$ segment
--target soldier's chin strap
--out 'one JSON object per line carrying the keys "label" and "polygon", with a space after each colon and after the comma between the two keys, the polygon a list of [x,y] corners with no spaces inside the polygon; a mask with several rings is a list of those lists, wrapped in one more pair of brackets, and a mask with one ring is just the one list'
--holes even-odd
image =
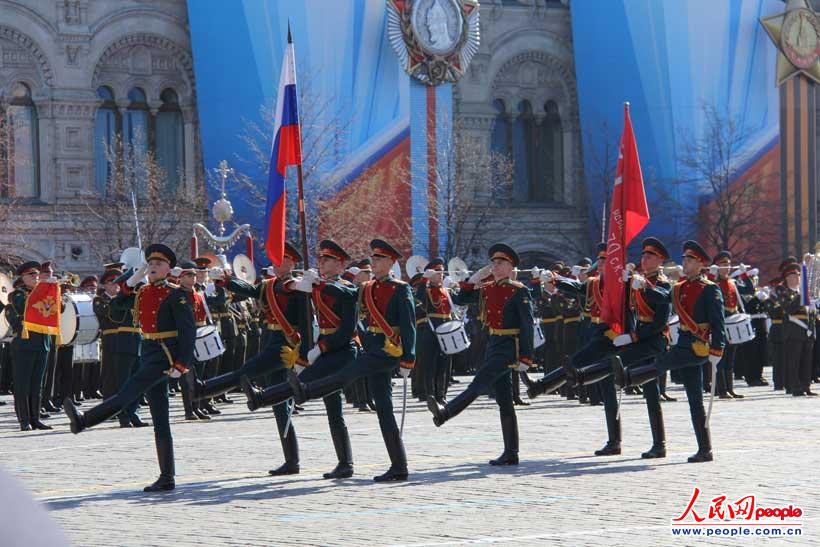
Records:
{"label": "soldier's chin strap", "polygon": [[711,375],[710,397],[706,419],[705,424],[706,429],[710,429],[710,421],[713,405],[714,398],[716,389],[717,377],[717,363],[712,363],[710,362],[712,374]]}

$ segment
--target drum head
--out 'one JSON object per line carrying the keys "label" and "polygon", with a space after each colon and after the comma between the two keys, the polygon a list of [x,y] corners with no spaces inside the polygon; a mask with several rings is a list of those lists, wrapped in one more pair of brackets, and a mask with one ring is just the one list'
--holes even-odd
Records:
{"label": "drum head", "polygon": [[748,314],[734,314],[726,317],[725,322],[727,324],[733,324],[731,325],[742,323],[751,319]]}
{"label": "drum head", "polygon": [[463,322],[455,320],[446,322],[438,326],[435,330],[435,333],[445,335],[457,331],[463,327]]}
{"label": "drum head", "polygon": [[206,325],[208,326],[197,327],[196,338],[202,338],[211,334],[217,329],[214,325]]}
{"label": "drum head", "polygon": [[77,335],[78,323],[78,316],[75,302],[69,298],[64,298],[65,308],[62,312],[60,319],[60,333],[58,345],[62,346],[71,345],[74,341]]}

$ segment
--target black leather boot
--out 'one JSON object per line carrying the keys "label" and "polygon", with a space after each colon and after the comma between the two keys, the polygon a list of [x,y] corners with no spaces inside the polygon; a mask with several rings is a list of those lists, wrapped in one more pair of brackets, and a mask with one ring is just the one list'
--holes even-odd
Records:
{"label": "black leather boot", "polygon": [[716,391],[720,399],[733,399],[733,397],[728,393],[727,388],[727,377],[728,375],[726,370],[718,369],[716,374],[717,378]]}
{"label": "black leather boot", "polygon": [[385,444],[391,463],[391,467],[383,474],[372,478],[376,482],[385,482],[406,481],[408,477],[407,460],[404,445],[398,430],[398,429],[383,434]]}
{"label": "black leather boot", "polygon": [[653,444],[649,451],[642,453],[641,457],[645,459],[663,458],[666,457],[665,436],[665,430],[662,411],[660,410],[657,412],[653,412],[649,414],[650,427],[653,440]]}
{"label": "black leather boot", "polygon": [[532,381],[524,372],[521,375],[522,380],[527,387],[527,395],[531,400],[543,394],[552,392],[562,387],[567,381],[564,368],[560,367],[548,372],[538,381]]}
{"label": "black leather boot", "polygon": [[567,379],[567,383],[570,387],[585,386],[595,383],[609,376],[613,371],[611,359],[607,359],[579,368],[574,367],[566,360],[562,366]]}
{"label": "black leather boot", "polygon": [[741,399],[745,396],[736,393],[733,388],[734,380],[734,375],[729,371],[724,372],[726,375],[727,391],[729,395],[736,399]]}
{"label": "black leather boot", "polygon": [[612,368],[613,380],[617,389],[623,389],[634,386],[639,386],[658,378],[658,372],[654,363],[633,366],[625,369],[619,356],[613,356],[610,360]]}
{"label": "black leather boot", "polygon": [[28,399],[29,403],[29,412],[30,424],[33,429],[40,430],[50,430],[53,428],[45,424],[40,419],[47,416],[40,415],[41,410],[42,394],[40,390],[32,397]]}
{"label": "black leather boot", "polygon": [[704,416],[699,416],[695,421],[694,419],[693,424],[698,444],[698,452],[686,460],[690,463],[696,463],[713,461],[713,456],[712,452],[710,431],[705,425],[706,417]]}
{"label": "black leather boot", "polygon": [[29,406],[30,407],[29,398],[25,397],[15,397],[16,409],[21,431],[30,431],[32,430]]}
{"label": "black leather boot", "polygon": [[285,429],[287,426],[287,417],[277,414],[277,427],[285,461],[280,467],[270,470],[269,474],[273,476],[292,475],[300,473],[298,441],[295,430],[291,424],[285,436]]}
{"label": "black leather boot", "polygon": [[430,396],[427,400],[427,405],[433,416],[434,424],[438,427],[461,412],[477,398],[479,394],[477,390],[472,386],[468,386],[468,388],[451,400],[445,405],[441,405],[434,397]]}
{"label": "black leather boot", "polygon": [[208,379],[204,382],[198,379],[195,380],[194,397],[195,400],[208,399],[219,396],[238,386],[240,381],[240,375],[238,371],[234,371]]}
{"label": "black leather boot", "polygon": [[608,436],[608,440],[604,447],[594,452],[595,456],[608,456],[621,454],[621,422],[617,415],[617,409],[612,409],[612,412],[605,408],[606,421]]}
{"label": "black leather boot", "polygon": [[346,426],[331,429],[331,435],[338,462],[337,466],[330,472],[322,474],[325,479],[336,479],[349,478],[354,474],[352,452],[349,438],[349,434]]}
{"label": "black leather boot", "polygon": [[131,426],[135,428],[148,427],[150,424],[143,422],[137,414],[133,414],[130,418],[130,422]]}
{"label": "black leather boot", "polygon": [[289,382],[283,382],[269,387],[263,390],[254,387],[249,378],[243,375],[240,380],[240,385],[247,399],[247,406],[249,410],[254,411],[262,407],[275,406],[284,402],[293,397],[293,390]]}
{"label": "black leather boot", "polygon": [[170,438],[159,439],[155,438],[156,443],[158,460],[161,473],[158,479],[150,485],[144,488],[144,492],[154,492],[169,491],[175,489],[175,465],[174,458],[173,443]]}
{"label": "black leather boot", "polygon": [[99,424],[109,419],[118,413],[121,409],[118,401],[113,397],[110,398],[84,412],[78,411],[70,397],[63,400],[63,409],[69,419],[71,432],[77,434],[85,429]]}
{"label": "black leather boot", "polygon": [[500,416],[504,446],[504,451],[498,458],[488,461],[491,466],[501,466],[518,465],[519,461],[519,440],[517,418],[515,414]]}

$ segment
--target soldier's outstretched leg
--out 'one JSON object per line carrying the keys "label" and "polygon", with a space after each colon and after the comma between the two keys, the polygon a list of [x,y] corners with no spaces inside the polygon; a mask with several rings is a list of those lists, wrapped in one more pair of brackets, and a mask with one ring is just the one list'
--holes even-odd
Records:
{"label": "soldier's outstretched leg", "polygon": [[552,392],[563,386],[567,381],[566,373],[563,367],[565,363],[569,364],[569,357],[565,354],[561,360],[561,366],[549,371],[540,379],[536,381],[531,380],[526,373],[521,373],[521,379],[527,387],[528,398],[533,399],[543,394]]}
{"label": "soldier's outstretched leg", "polygon": [[504,447],[503,453],[498,458],[490,460],[489,464],[495,466],[500,466],[517,465],[519,462],[519,434],[517,421],[511,389],[511,382],[512,376],[511,371],[507,371],[507,373],[503,375],[493,384],[496,394],[496,403],[498,404]]}

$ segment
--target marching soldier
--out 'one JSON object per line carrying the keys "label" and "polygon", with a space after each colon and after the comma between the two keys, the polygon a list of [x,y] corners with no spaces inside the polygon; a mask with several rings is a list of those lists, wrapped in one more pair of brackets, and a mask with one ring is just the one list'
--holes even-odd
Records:
{"label": "marching soldier", "polygon": [[423,380],[425,397],[432,397],[444,405],[447,389],[450,364],[450,356],[442,352],[434,329],[452,319],[452,304],[449,290],[443,286],[445,264],[443,258],[434,258],[425,266],[423,277],[426,283],[420,283],[416,289],[417,362],[425,362]]}
{"label": "marching soldier", "polygon": [[[512,397],[511,371],[515,369],[523,372],[533,367],[533,318],[530,291],[521,283],[511,279],[512,271],[519,263],[519,257],[512,248],[504,244],[495,244],[488,250],[491,264],[474,273],[467,282],[461,284],[461,291],[452,298],[458,306],[477,302],[483,313],[481,319],[489,328],[489,337],[483,366],[465,390],[449,402],[443,405],[433,397],[428,397],[428,407],[432,413],[434,423],[438,428],[465,409],[482,394],[487,394],[492,387],[499,409],[504,445],[504,451],[500,457],[490,461],[490,465],[517,465],[519,461],[519,440],[517,420]],[[494,281],[481,283],[491,273]]]}
{"label": "marching soldier", "polygon": [[[103,398],[109,398],[116,394],[135,371],[139,363],[139,352],[141,336],[134,322],[134,318],[131,310],[113,310],[110,303],[120,292],[119,282],[124,283],[129,276],[124,276],[121,270],[112,268],[105,271],[99,279],[103,289],[93,302],[93,309],[101,328],[101,349],[103,386]],[[137,414],[138,404],[136,400],[118,415],[119,423],[122,428],[147,426]]]}
{"label": "marching soldier", "polygon": [[[299,374],[299,382],[308,383],[331,376],[351,363],[357,357],[358,347],[356,340],[357,304],[358,289],[352,284],[341,279],[344,263],[351,258],[337,243],[325,239],[319,246],[319,276],[312,270],[307,270],[295,288],[310,295],[318,319],[319,335],[317,343],[308,351],[305,346],[301,347],[302,356],[306,361],[306,367]],[[326,479],[350,478],[354,471],[351,445],[343,414],[341,392],[336,391],[323,397],[332,440],[338,461],[337,467],[322,476]],[[307,324],[306,320],[303,324],[302,339],[308,339]],[[248,386],[245,391],[253,393],[253,388]]]}
{"label": "marching soldier", "polygon": [[[208,325],[208,314],[204,294],[197,289],[197,279],[198,267],[193,261],[182,261],[176,269],[180,272],[177,277],[181,289],[188,293],[194,316],[195,329]],[[203,420],[211,420],[210,416],[200,410],[192,392],[188,387],[192,384],[183,382],[182,389],[183,406],[186,420],[190,421]],[[198,361],[194,360],[189,372],[196,379]]]}
{"label": "marching soldier", "polygon": [[42,267],[37,261],[29,261],[18,267],[16,271],[20,284],[9,296],[8,304],[4,311],[12,330],[13,336],[11,344],[14,390],[14,402],[21,432],[36,429],[48,430],[53,428],[40,421],[40,407],[42,392],[42,384],[52,337],[48,335],[30,331],[23,324],[25,311],[28,298],[38,281]]}
{"label": "marching soldier", "polygon": [[[743,295],[745,309],[750,314],[755,335],[753,340],[740,346],[736,356],[738,360],[745,362],[745,378],[748,386],[768,386],[769,384],[763,377],[763,369],[769,360],[768,335],[766,325],[767,320],[766,303],[768,296],[767,292],[757,287],[753,295]],[[758,285],[755,281],[753,286]]]}
{"label": "marching soldier", "polygon": [[784,359],[784,384],[793,396],[817,396],[818,394],[811,391],[812,367],[812,351],[815,335],[815,313],[814,308],[803,304],[800,292],[801,272],[800,264],[796,262],[787,265],[783,270],[784,284],[776,288],[775,297],[784,314],[783,327]]}
{"label": "marching soldier", "polygon": [[402,255],[392,246],[379,238],[370,242],[374,280],[363,283],[358,294],[360,305],[367,317],[367,330],[363,342],[364,350],[351,362],[334,373],[305,383],[295,375],[289,375],[288,385],[275,385],[265,391],[264,398],[246,382],[242,382],[250,409],[258,408],[261,403],[275,405],[292,397],[299,404],[310,399],[324,398],[348,385],[358,378],[366,376],[374,398],[381,431],[392,465],[387,472],[373,478],[377,482],[404,481],[408,476],[406,453],[399,429],[394,416],[392,402],[392,374],[397,367],[406,382],[415,363],[415,314],[413,296],[408,284],[391,276],[391,267]]}
{"label": "marching soldier", "polygon": [[[141,366],[127,381],[117,394],[85,412],[79,412],[68,397],[64,402],[64,409],[70,421],[72,433],[76,434],[107,420],[138,400],[141,394],[146,392],[152,417],[160,471],[159,479],[145,488],[146,492],[168,491],[175,488],[175,467],[173,445],[169,421],[168,377],[181,377],[186,381],[193,381],[193,375],[187,374],[192,362],[196,331],[190,297],[185,291],[167,282],[166,277],[176,263],[176,256],[170,248],[161,244],[152,244],[145,249],[147,263],[131,275],[123,286],[125,292],[111,301],[113,309],[127,311],[131,309],[131,293],[136,292],[133,304],[133,312],[143,335]],[[148,283],[137,287],[147,274]]]}
{"label": "marching soldier", "polygon": [[[745,313],[742,295],[751,292],[747,289],[744,281],[742,294],[737,283],[730,276],[732,256],[729,251],[721,251],[715,255],[712,267],[710,269],[722,293],[724,305],[724,316],[728,318],[739,313]],[[720,399],[743,398],[744,396],[734,392],[733,387],[736,345],[728,344],[717,370],[717,391]]]}
{"label": "marching soldier", "polygon": [[[86,399],[101,399],[103,395],[99,392],[101,371],[101,361],[86,362],[82,367],[82,375],[81,382],[82,394]],[[96,296],[98,291],[99,279],[97,275],[91,275],[84,277],[80,283],[79,290]],[[79,388],[75,385],[75,390],[79,393]]]}
{"label": "marching soldier", "polygon": [[[275,268],[275,274],[254,286],[232,276],[216,280],[218,287],[244,298],[253,298],[258,301],[264,314],[264,328],[261,340],[261,351],[242,365],[240,369],[226,372],[196,385],[196,398],[200,399],[218,396],[239,385],[242,377],[257,378],[270,373],[275,383],[287,382],[287,369],[292,369],[299,358],[301,339],[300,326],[306,319],[305,301],[301,293],[295,290],[296,279],[291,275],[294,268],[303,258],[294,245],[286,241],[284,254],[281,264]],[[271,476],[298,474],[300,470],[298,442],[295,429],[290,421],[292,407],[290,402],[273,408],[285,461],[280,467],[268,471]]]}
{"label": "marching soldier", "polygon": [[621,388],[648,383],[669,370],[680,370],[690,409],[690,413],[698,445],[698,452],[687,459],[691,463],[713,461],[710,429],[703,403],[703,377],[702,364],[709,362],[714,372],[723,354],[725,343],[725,332],[722,295],[718,286],[707,279],[703,271],[710,262],[710,257],[698,243],[690,240],[683,244],[683,273],[687,277],[674,285],[672,291],[672,304],[680,319],[680,332],[677,343],[668,352],[663,354],[652,364],[635,366],[625,369],[618,360],[613,363],[615,385]]}

